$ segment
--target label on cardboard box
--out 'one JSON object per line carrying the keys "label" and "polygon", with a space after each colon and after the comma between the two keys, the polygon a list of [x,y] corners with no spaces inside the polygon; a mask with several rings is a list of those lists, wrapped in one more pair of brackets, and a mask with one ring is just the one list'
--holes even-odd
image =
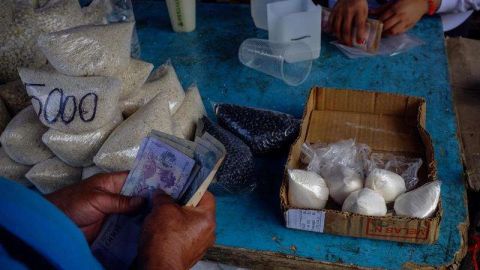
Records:
{"label": "label on cardboard box", "polygon": [[325,220],[325,211],[311,210],[294,209],[290,209],[285,212],[286,227],[296,229],[323,233]]}

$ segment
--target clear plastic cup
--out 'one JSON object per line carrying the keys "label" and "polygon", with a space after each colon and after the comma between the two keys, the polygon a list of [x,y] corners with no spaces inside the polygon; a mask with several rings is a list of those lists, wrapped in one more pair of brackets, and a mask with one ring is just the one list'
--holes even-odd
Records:
{"label": "clear plastic cup", "polygon": [[260,39],[246,39],[241,45],[239,49],[239,59],[241,63],[253,69],[283,80],[287,84],[293,86],[299,85],[305,81],[310,72],[312,64],[312,49],[306,43],[298,41],[294,42],[283,43]]}

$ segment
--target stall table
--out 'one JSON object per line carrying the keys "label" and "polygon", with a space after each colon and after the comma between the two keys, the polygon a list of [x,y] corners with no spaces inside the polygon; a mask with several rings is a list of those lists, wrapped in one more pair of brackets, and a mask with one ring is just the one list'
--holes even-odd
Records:
{"label": "stall table", "polygon": [[426,44],[406,53],[390,57],[376,57],[353,60],[347,58],[331,44],[327,37],[322,36],[322,49],[320,58],[314,61],[311,74],[305,83],[297,87],[286,86],[282,81],[243,66],[237,56],[239,46],[243,40],[254,37],[267,38],[266,31],[256,29],[251,18],[249,5],[227,4],[197,4],[197,30],[191,33],[173,33],[165,4],[159,1],[135,1],[134,7],[143,59],[158,65],[171,60],[184,87],[195,83],[199,88],[209,115],[213,117],[212,102],[226,102],[282,111],[301,117],[306,99],[310,89],[313,85],[349,89],[372,90],[424,97],[427,101],[427,128],[433,140],[438,169],[438,177],[442,182],[442,195],[443,215],[438,242],[430,246],[346,237],[287,229],[284,225],[279,202],[279,188],[282,178],[286,154],[258,158],[258,185],[255,191],[247,194],[217,196],[217,213],[216,246],[207,253],[207,259],[254,268],[288,268],[305,269],[320,268],[337,269],[354,268],[417,269],[421,266],[443,267],[456,263],[465,252],[465,241],[468,222],[465,191],[454,112],[441,22],[439,18],[425,18],[410,33],[423,40]]}

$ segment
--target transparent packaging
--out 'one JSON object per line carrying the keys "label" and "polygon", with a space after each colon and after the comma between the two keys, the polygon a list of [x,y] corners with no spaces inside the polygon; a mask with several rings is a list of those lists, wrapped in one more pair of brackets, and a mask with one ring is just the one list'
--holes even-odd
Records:
{"label": "transparent packaging", "polygon": [[384,169],[374,168],[368,175],[365,182],[365,187],[375,191],[382,195],[387,203],[393,202],[398,196],[406,191],[405,180],[399,175],[395,173]]}
{"label": "transparent packaging", "polygon": [[148,135],[153,130],[157,130],[169,134],[173,134],[172,120],[167,100],[160,94],[158,95],[128,118],[113,131],[97,153],[94,158],[94,163],[99,167],[108,172],[123,171],[131,170],[141,143],[142,139]]}
{"label": "transparent packaging", "polygon": [[48,128],[43,125],[39,120],[32,106],[29,106],[16,115],[9,123],[0,137],[0,141],[3,149],[11,159],[18,163],[26,165],[34,165],[53,156],[53,153],[42,143],[41,138]]}
{"label": "transparent packaging", "polygon": [[181,137],[189,140],[193,140],[197,123],[202,117],[206,115],[206,111],[198,87],[195,85],[193,85],[188,88],[182,103],[178,109],[173,116],[173,122],[176,127],[182,136]]}
{"label": "transparent packaging", "polygon": [[66,133],[71,133],[76,134],[94,131],[105,125],[113,119],[116,115],[121,88],[121,82],[117,78],[109,77],[74,77],[62,75],[54,70],[49,69],[39,70],[34,69],[20,68],[19,72],[29,94],[36,113],[43,124],[53,129]]}
{"label": "transparent packaging", "polygon": [[407,190],[411,190],[415,188],[419,181],[418,174],[419,170],[423,163],[421,158],[405,157],[405,156],[390,154],[392,153],[372,153],[368,161],[367,162],[368,166],[367,170],[371,171],[377,168],[387,170],[395,173],[399,175],[404,179],[406,188]]}
{"label": "transparent packaging", "polygon": [[[108,22],[107,18],[113,11],[113,7],[110,0],[94,0],[81,10],[83,15],[84,24],[107,24]],[[133,42],[133,36],[132,38],[132,44]]]}
{"label": "transparent packaging", "polygon": [[126,69],[129,65],[131,48],[130,47],[131,38],[134,27],[134,23],[116,23],[104,25],[86,25],[55,32],[40,35],[38,39],[38,46],[53,67],[60,73],[70,76],[114,76],[120,70]]}
{"label": "transparent packaging", "polygon": [[[135,22],[135,19],[132,5],[131,0],[109,0],[112,8],[111,13],[108,14],[107,19],[108,23],[131,22]],[[134,58],[140,58],[141,50],[137,32],[134,27],[131,38],[131,56]]]}
{"label": "transparent packaging", "polygon": [[75,183],[81,181],[82,168],[78,168],[72,167],[66,164],[59,159],[55,157],[41,162],[32,167],[26,174],[26,178],[29,179],[42,194],[48,194],[53,192],[57,190]]}
{"label": "transparent packaging", "polygon": [[122,114],[118,111],[115,117],[104,126],[94,131],[80,134],[70,134],[61,132],[50,128],[42,137],[42,140],[53,153],[60,159],[67,164],[74,167],[83,167],[93,165],[93,158],[110,134],[123,120]]}
{"label": "transparent packaging", "polygon": [[25,186],[30,186],[32,185],[28,179],[26,179],[25,174],[30,170],[31,166],[21,164],[16,162],[9,157],[6,153],[3,148],[0,148],[0,177],[4,177],[8,179],[16,182]]}
{"label": "transparent packaging", "polygon": [[329,190],[323,178],[316,173],[315,172],[295,169],[296,170],[288,170],[289,183],[288,188],[288,197],[289,205],[293,207],[305,209],[323,209],[328,201],[329,195]]}
{"label": "transparent packaging", "polygon": [[[330,195],[334,201],[341,205],[349,194],[363,187],[365,175],[364,176],[365,161],[370,153],[370,148],[366,145],[362,144],[358,144],[352,139],[327,144],[318,143],[311,146],[311,151],[303,155],[311,155],[313,150],[313,156],[308,165],[308,170],[316,172],[324,178],[330,191]],[[303,148],[308,150],[308,145]]]}
{"label": "transparent packaging", "polygon": [[254,154],[264,154],[274,152],[288,147],[296,138],[300,129],[300,125],[301,121],[288,114],[275,111],[247,107],[230,104],[220,103],[214,105],[214,109],[218,123],[244,141],[250,148]]}
{"label": "transparent packaging", "polygon": [[185,97],[185,93],[173,66],[169,59],[168,61],[154,70],[148,78],[145,84],[126,98],[121,101],[121,107],[124,115],[129,116],[146,104],[152,99],[159,94],[163,95],[168,102],[168,106],[172,115],[178,110]]}
{"label": "transparent packaging", "polygon": [[293,86],[297,86],[303,83],[307,78],[310,72],[312,63],[312,50],[307,44],[300,41],[284,43],[276,42],[260,39],[246,39],[241,45],[239,49],[239,61],[246,66],[282,80],[287,84]]}
{"label": "transparent packaging", "polygon": [[353,59],[362,57],[383,56],[394,56],[408,51],[412,49],[425,44],[425,42],[411,34],[404,33],[399,35],[385,37],[381,39],[378,52],[374,53],[367,52],[361,48],[351,47],[341,44],[336,41],[331,43],[338,48],[349,58]]}
{"label": "transparent packaging", "polygon": [[441,186],[441,182],[435,181],[426,184],[418,188],[403,194],[398,197],[395,201],[394,207],[396,215],[418,218],[426,218],[431,217],[434,213],[437,207],[440,197]]}
{"label": "transparent packaging", "polygon": [[197,129],[196,136],[200,136],[205,132],[209,133],[223,144],[227,153],[223,163],[216,174],[216,178],[212,183],[208,189],[216,195],[243,193],[253,191],[256,186],[256,180],[254,171],[255,167],[253,156],[249,148],[244,142],[228,131],[216,124],[206,117],[203,117],[198,124]]}
{"label": "transparent packaging", "polygon": [[122,83],[122,88],[120,98],[121,101],[127,99],[128,99],[132,96],[139,95],[138,91],[144,84],[147,80],[150,74],[154,67],[153,64],[132,58],[129,63],[128,67],[124,70],[120,70],[116,77],[119,78]]}
{"label": "transparent packaging", "polygon": [[354,213],[362,215],[373,216],[385,216],[387,213],[387,209],[385,201],[381,194],[368,188],[364,188],[353,192],[346,198],[344,202],[342,207],[342,211]]}

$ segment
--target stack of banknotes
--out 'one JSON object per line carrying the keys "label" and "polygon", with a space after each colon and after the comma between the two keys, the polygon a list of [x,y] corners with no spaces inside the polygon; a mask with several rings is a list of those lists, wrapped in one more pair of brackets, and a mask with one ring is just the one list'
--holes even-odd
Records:
{"label": "stack of banknotes", "polygon": [[106,269],[128,269],[133,261],[137,253],[138,242],[144,218],[150,210],[153,196],[158,192],[162,192],[170,196],[179,204],[189,206],[196,206],[209,186],[226,155],[226,151],[223,145],[207,132],[197,137],[194,142],[182,139],[157,131],[153,131],[143,141],[138,152],[134,166],[130,172],[122,189],[121,194],[128,196],[140,196],[146,198],[149,205],[135,216],[121,215],[111,215],[102,228],[99,235],[92,245],[92,252]]}

